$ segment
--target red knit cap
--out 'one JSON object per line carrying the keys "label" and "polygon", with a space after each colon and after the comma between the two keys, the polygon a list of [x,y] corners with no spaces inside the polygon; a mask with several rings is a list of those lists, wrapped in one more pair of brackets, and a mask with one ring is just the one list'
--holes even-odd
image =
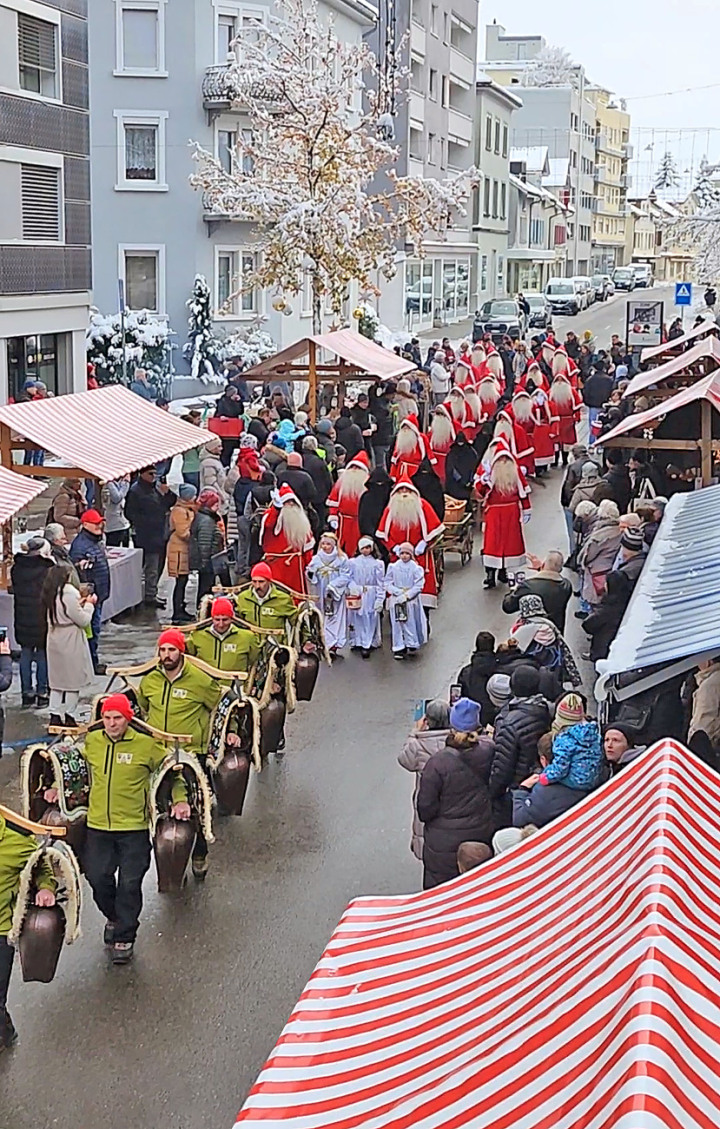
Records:
{"label": "red knit cap", "polygon": [[234,608],[232,602],[225,597],[218,597],[213,601],[211,609],[211,617],[217,616],[230,617],[234,617]]}
{"label": "red knit cap", "polygon": [[178,629],[172,628],[164,631],[160,636],[158,642],[158,647],[164,644],[174,647],[184,654],[186,650],[186,640],[184,634]]}
{"label": "red knit cap", "polygon": [[273,580],[273,574],[271,568],[266,562],[262,561],[254,566],[251,572],[251,579],[262,579]]}
{"label": "red knit cap", "polygon": [[133,708],[129,699],[125,694],[119,693],[109,694],[102,702],[101,707],[101,715],[111,712],[115,712],[119,713],[128,720],[133,719]]}

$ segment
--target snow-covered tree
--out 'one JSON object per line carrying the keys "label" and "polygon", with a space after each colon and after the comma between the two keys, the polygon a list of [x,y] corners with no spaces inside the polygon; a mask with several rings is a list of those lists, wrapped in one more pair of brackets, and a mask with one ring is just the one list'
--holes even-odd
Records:
{"label": "snow-covered tree", "polygon": [[575,78],[576,66],[567,50],[561,47],[545,46],[538,53],[523,73],[522,84],[529,87],[541,87],[572,84]]}
{"label": "snow-covered tree", "polygon": [[388,118],[388,91],[382,88],[375,58],[366,44],[349,44],[338,39],[331,19],[324,27],[320,20],[316,0],[283,0],[281,15],[239,33],[236,62],[230,62],[224,86],[236,109],[248,117],[252,129],[240,131],[232,171],[227,172],[211,154],[196,146],[196,170],[190,182],[205,194],[206,205],[220,215],[252,222],[257,228],[258,268],[242,277],[243,291],[261,287],[273,290],[275,308],[288,309],[287,296],[299,294],[308,276],[312,294],[313,332],[321,332],[323,304],[339,315],[352,279],[366,292],[377,293],[377,272],[389,279],[395,274],[397,245],[408,244],[420,255],[426,234],[443,235],[455,210],[465,215],[465,204],[477,177],[474,170],[440,181],[398,176],[393,166],[398,156]]}
{"label": "snow-covered tree", "polygon": [[711,166],[704,157],[700,166],[698,182],[685,203],[680,209],[682,214],[679,219],[667,225],[665,241],[675,242],[692,254],[695,279],[702,284],[710,283],[717,284],[720,279],[720,188],[713,178],[718,166]]}
{"label": "snow-covered tree", "polygon": [[655,177],[654,186],[657,190],[663,190],[675,188],[680,183],[680,178],[679,173],[675,159],[671,152],[667,151],[662,158]]}
{"label": "snow-covered tree", "polygon": [[277,351],[277,345],[271,336],[257,327],[245,330],[237,331],[224,338],[220,343],[220,351],[222,363],[234,363],[243,371],[273,356]]}
{"label": "snow-covered tree", "polygon": [[186,304],[190,312],[188,320],[189,331],[188,340],[183,350],[183,355],[190,365],[192,376],[206,383],[222,383],[222,377],[218,375],[221,359],[220,343],[212,329],[211,292],[204,275],[195,275],[192,295]]}
{"label": "snow-covered tree", "polygon": [[360,334],[371,340],[376,340],[377,334],[380,324],[379,318],[377,312],[374,307],[367,302],[360,302],[354,314],[358,322],[358,330]]}
{"label": "snow-covered tree", "polygon": [[720,166],[711,164],[704,155],[699,165],[698,178],[693,193],[699,211],[703,213],[720,207],[720,183],[717,178]]}
{"label": "snow-covered tree", "polygon": [[[125,355],[126,383],[131,383],[136,367],[145,368],[150,381],[163,394],[170,384],[171,329],[168,324],[148,311],[144,310],[125,312]],[[104,315],[94,308],[91,314],[90,323],[86,335],[87,360],[95,366],[95,374],[100,384],[123,383],[123,339],[120,313]]]}

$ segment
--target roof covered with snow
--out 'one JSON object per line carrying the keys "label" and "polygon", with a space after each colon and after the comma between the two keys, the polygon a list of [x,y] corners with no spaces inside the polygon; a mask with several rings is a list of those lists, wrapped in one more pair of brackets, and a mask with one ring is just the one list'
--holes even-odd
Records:
{"label": "roof covered with snow", "polygon": [[549,158],[548,163],[549,168],[548,173],[543,179],[544,185],[549,188],[563,188],[567,186],[569,175],[569,158]]}
{"label": "roof covered with snow", "polygon": [[549,174],[548,151],[548,146],[532,146],[530,147],[514,147],[510,149],[509,159],[511,163],[515,162],[525,164],[528,173],[533,173],[545,176]]}

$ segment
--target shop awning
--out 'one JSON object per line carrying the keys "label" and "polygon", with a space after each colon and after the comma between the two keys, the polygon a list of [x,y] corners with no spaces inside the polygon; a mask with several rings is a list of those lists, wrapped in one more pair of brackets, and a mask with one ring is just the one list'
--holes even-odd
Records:
{"label": "shop awning", "polygon": [[64,464],[104,481],[109,481],[201,445],[207,441],[209,433],[172,416],[121,385],[110,385],[100,389],[0,407],[0,421],[16,433],[59,458]]}
{"label": "shop awning", "polygon": [[716,372],[699,379],[695,384],[682,389],[675,395],[642,412],[631,415],[595,441],[600,447],[609,440],[645,427],[655,422],[692,402],[703,400],[708,400],[715,409],[720,411],[720,372]]}
{"label": "shop awning", "polygon": [[704,359],[709,359],[720,367],[720,342],[716,337],[712,336],[704,339],[688,350],[662,365],[648,371],[639,373],[631,380],[624,394],[625,397],[636,394],[652,386],[657,385],[674,376],[681,374],[692,365]]}
{"label": "shop awning", "polygon": [[48,483],[35,480],[31,478],[22,476],[0,466],[0,525],[8,521],[17,513],[47,489]]}
{"label": "shop awning", "polygon": [[282,373],[283,367],[309,355],[309,343],[314,342],[316,346],[334,355],[356,370],[352,375],[364,374],[382,379],[398,378],[417,369],[415,364],[402,358],[353,330],[343,329],[337,331],[303,338],[243,373],[243,379],[253,379]]}
{"label": "shop awning", "polygon": [[695,327],[674,340],[665,342],[655,346],[650,346],[643,349],[641,355],[641,360],[645,362],[666,352],[670,353],[688,343],[713,332],[716,336],[720,334],[720,328],[713,320],[707,320]]}
{"label": "shop awning", "polygon": [[[672,674],[688,670],[702,658],[720,654],[720,486],[713,486],[691,493],[676,495],[670,500],[625,614],[607,658],[596,663],[597,670],[604,678],[662,664],[673,664]],[[665,681],[671,674],[665,669],[654,678],[655,683]]]}
{"label": "shop awning", "polygon": [[675,741],[663,740],[641,755],[614,779],[532,837],[468,874],[432,891],[408,896],[359,898],[349,906],[238,1117],[238,1124],[274,1129],[651,1129],[705,1129],[720,1123],[720,963],[717,956],[720,895],[720,778]]}

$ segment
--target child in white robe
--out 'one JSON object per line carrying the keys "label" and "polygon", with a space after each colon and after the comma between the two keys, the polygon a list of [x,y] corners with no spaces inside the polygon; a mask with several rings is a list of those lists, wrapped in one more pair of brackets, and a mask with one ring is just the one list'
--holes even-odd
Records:
{"label": "child in white robe", "polygon": [[[349,561],[351,579],[347,589],[347,598],[349,605],[348,615],[351,647],[360,649],[364,659],[369,658],[372,649],[378,648],[382,646],[380,616],[385,598],[385,570],[383,562],[374,557],[374,540],[369,537],[361,537],[358,543],[358,555]],[[359,601],[359,607],[352,607]]]}
{"label": "child in white robe", "polygon": [[345,592],[350,579],[349,559],[338,547],[336,534],[325,532],[320,538],[318,550],[307,566],[306,573],[312,589],[312,594],[318,598],[318,607],[323,615],[325,640],[331,656],[335,654],[347,643],[347,607],[345,599]]}
{"label": "child in white robe", "polygon": [[408,541],[398,547],[399,560],[389,565],[386,575],[386,587],[391,620],[393,658],[401,660],[414,653],[428,641],[427,619],[420,598],[425,582],[425,570],[415,561],[413,547]]}

